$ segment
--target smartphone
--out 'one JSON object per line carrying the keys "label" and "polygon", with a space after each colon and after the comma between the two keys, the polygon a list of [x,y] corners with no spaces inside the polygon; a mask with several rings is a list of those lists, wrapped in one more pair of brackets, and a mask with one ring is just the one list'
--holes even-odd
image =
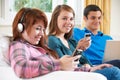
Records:
{"label": "smartphone", "polygon": [[91,38],[91,33],[85,33],[84,37],[88,39],[86,40],[90,40]]}
{"label": "smartphone", "polygon": [[78,49],[76,49],[73,53],[73,55],[71,56],[81,55],[83,51],[84,50]]}
{"label": "smartphone", "polygon": [[91,33],[85,33],[85,36],[83,37],[91,37]]}
{"label": "smartphone", "polygon": [[[72,56],[81,55],[83,51],[84,50],[78,49],[76,49],[73,54]],[[77,61],[81,58],[74,60]]]}

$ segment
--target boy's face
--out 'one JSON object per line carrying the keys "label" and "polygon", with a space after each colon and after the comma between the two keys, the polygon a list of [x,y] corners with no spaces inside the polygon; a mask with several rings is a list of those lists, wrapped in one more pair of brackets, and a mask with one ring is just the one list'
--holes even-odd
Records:
{"label": "boy's face", "polygon": [[85,23],[87,28],[90,30],[98,30],[99,26],[100,26],[101,22],[102,15],[100,11],[90,11],[87,17],[84,16]]}

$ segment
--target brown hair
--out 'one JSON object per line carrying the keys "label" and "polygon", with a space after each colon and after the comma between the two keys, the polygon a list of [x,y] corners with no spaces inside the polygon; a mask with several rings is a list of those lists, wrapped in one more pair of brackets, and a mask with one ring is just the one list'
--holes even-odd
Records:
{"label": "brown hair", "polygon": [[[57,20],[60,13],[60,12],[66,10],[64,11],[72,12],[73,13],[73,17],[75,17],[75,15],[74,11],[70,6],[66,5],[62,4],[64,5],[58,5],[54,10],[52,14],[51,20],[49,26],[49,31],[48,35],[55,35],[60,33],[59,28],[58,30]],[[73,28],[72,30],[71,28],[71,30],[68,34],[67,32],[64,37],[67,39],[71,37],[72,33]]]}
{"label": "brown hair", "polygon": [[[24,27],[24,28],[27,32],[29,34],[33,25],[37,23],[42,20],[44,23],[44,27],[46,30],[48,22],[46,15],[45,14],[45,13],[38,9],[32,8],[34,9],[26,8],[21,8],[23,9],[19,9],[21,10],[17,13],[13,22],[13,26],[12,24],[13,28],[13,40],[21,39],[23,37],[21,36],[22,34],[23,33],[19,32],[18,27],[18,23],[22,23],[22,24]],[[39,46],[43,48],[47,51],[47,53],[52,55],[53,57],[57,58],[57,55],[53,52],[55,51],[50,50],[47,46],[46,43],[46,39],[47,37],[45,32],[44,30],[44,35],[41,39],[38,45],[36,46]],[[23,19],[22,22],[21,21],[21,17]]]}

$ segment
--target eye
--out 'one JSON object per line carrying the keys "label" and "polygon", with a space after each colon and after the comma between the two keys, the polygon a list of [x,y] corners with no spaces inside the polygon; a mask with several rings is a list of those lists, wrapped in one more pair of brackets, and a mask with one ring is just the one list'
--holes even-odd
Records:
{"label": "eye", "polygon": [[64,18],[61,19],[66,20],[68,19],[64,17]]}
{"label": "eye", "polygon": [[41,27],[37,27],[36,30],[41,30]]}
{"label": "eye", "polygon": [[99,21],[101,18],[102,17],[98,17]]}
{"label": "eye", "polygon": [[42,31],[46,30],[40,26],[35,28],[37,29],[36,30]]}
{"label": "eye", "polygon": [[70,18],[71,21],[75,19],[74,18]]}

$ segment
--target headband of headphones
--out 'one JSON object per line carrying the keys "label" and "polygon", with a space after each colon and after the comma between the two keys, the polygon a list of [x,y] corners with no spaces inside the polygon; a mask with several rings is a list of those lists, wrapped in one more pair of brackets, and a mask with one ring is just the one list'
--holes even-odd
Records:
{"label": "headband of headphones", "polygon": [[30,8],[26,8],[21,17],[18,24],[18,30],[20,33],[24,31],[25,26],[23,24],[24,19],[27,13],[29,12]]}

